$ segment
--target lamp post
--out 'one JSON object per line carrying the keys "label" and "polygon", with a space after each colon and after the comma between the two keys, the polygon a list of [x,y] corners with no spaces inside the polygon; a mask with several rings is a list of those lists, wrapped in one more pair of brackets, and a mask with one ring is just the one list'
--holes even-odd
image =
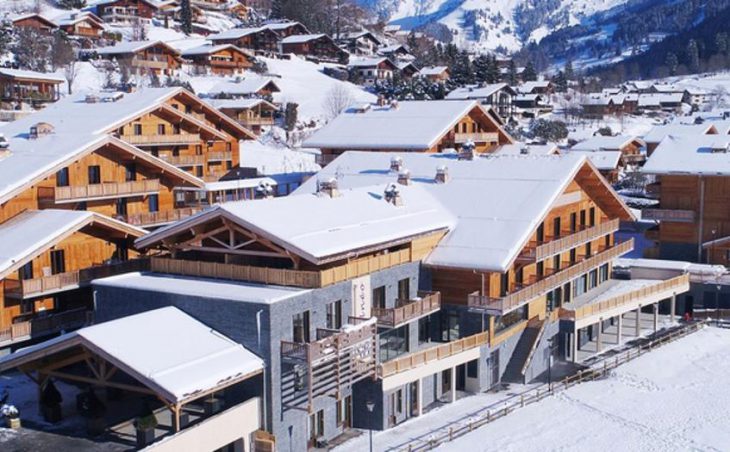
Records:
{"label": "lamp post", "polygon": [[370,415],[370,420],[368,424],[369,426],[369,448],[370,452],[374,451],[373,450],[373,445],[372,426],[371,421],[372,423],[372,414],[374,410],[375,406],[375,404],[372,400],[368,400],[366,403],[366,407],[371,416]]}
{"label": "lamp post", "polygon": [[555,336],[553,336],[548,339],[549,354],[548,361],[548,389],[551,390],[552,376],[553,357],[554,349],[554,342]]}

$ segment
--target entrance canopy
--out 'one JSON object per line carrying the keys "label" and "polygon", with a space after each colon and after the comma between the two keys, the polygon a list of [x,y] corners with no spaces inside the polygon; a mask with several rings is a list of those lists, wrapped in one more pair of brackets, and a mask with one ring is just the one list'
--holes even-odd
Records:
{"label": "entrance canopy", "polygon": [[[174,307],[167,307],[87,327],[21,350],[0,359],[0,372],[16,367],[28,374],[37,371],[36,381],[41,383],[48,377],[77,381],[156,395],[170,404],[178,406],[233,385],[263,372],[263,361],[245,348]],[[92,373],[78,374],[64,368],[85,361]],[[129,384],[128,380],[118,378],[117,369],[138,381],[142,386]]]}

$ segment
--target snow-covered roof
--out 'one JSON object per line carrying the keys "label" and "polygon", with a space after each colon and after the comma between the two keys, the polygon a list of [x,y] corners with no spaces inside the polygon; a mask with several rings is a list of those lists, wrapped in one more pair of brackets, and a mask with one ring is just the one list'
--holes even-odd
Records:
{"label": "snow-covered roof", "polygon": [[385,57],[352,57],[349,61],[348,66],[353,67],[374,67],[384,62],[386,62],[392,66],[397,67],[389,58]]}
{"label": "snow-covered roof", "polygon": [[[462,160],[451,154],[396,153],[384,152],[345,152],[318,174],[320,180],[335,176],[342,189],[394,182],[398,174],[390,170],[390,161],[396,156],[402,159],[403,167],[410,171],[412,183],[426,188],[457,221],[450,231],[425,260],[427,264],[435,266],[493,271],[503,271],[508,268],[528,241],[540,223],[581,169],[589,168],[583,155],[549,156],[493,156],[476,158],[472,161]],[[612,203],[603,206],[614,210],[617,216],[627,219],[633,218],[625,205],[614,194]],[[316,189],[316,181],[311,178],[289,197],[293,199],[304,193],[313,193]],[[443,167],[448,171],[449,181],[444,184],[435,183],[436,170]],[[596,180],[604,180],[596,174]]]}
{"label": "snow-covered roof", "polygon": [[403,52],[411,53],[410,52],[407,47],[401,44],[395,44],[393,45],[389,45],[378,49],[378,53],[382,54],[386,54],[401,51],[405,51]]}
{"label": "snow-covered roof", "polygon": [[44,210],[27,210],[0,224],[0,279],[21,266],[72,233],[96,221],[103,221],[106,225],[113,227],[137,237],[144,235],[147,231],[92,212],[68,210],[46,209]]}
{"label": "snow-covered roof", "polygon": [[210,99],[209,103],[218,109],[247,109],[255,107],[259,105],[263,105],[271,109],[276,110],[276,106],[263,99],[255,98],[243,98],[241,99]]}
{"label": "snow-covered roof", "polygon": [[213,41],[222,40],[238,39],[261,31],[266,28],[260,27],[249,27],[247,28],[234,28],[209,36],[208,38]]}
{"label": "snow-covered roof", "polygon": [[596,151],[592,150],[581,150],[571,149],[567,153],[582,155],[586,156],[599,170],[604,171],[614,170],[618,167],[622,154],[620,151],[608,151],[600,150]]}
{"label": "snow-covered roof", "polygon": [[570,150],[577,151],[619,151],[633,142],[637,142],[641,146],[645,145],[644,141],[639,138],[632,136],[618,135],[616,136],[594,136],[589,138],[574,145]]}
{"label": "snow-covered roof", "polygon": [[652,143],[657,143],[661,141],[669,135],[678,136],[696,136],[708,134],[708,132],[716,130],[712,123],[705,123],[701,124],[672,124],[656,126],[654,127],[643,137],[645,142]]}
{"label": "snow-covered roof", "polygon": [[299,22],[293,21],[288,22],[274,22],[265,24],[260,28],[266,28],[275,31],[285,30],[286,29],[295,26],[300,26],[306,28]]}
{"label": "snow-covered roof", "polygon": [[445,99],[452,100],[483,99],[491,96],[501,90],[505,90],[513,95],[515,94],[514,90],[505,83],[497,83],[495,84],[490,84],[482,86],[469,86],[458,88],[450,92]]}
{"label": "snow-covered roof", "polygon": [[206,91],[209,94],[219,94],[221,93],[233,95],[248,95],[255,94],[259,91],[265,88],[270,84],[274,87],[273,91],[280,91],[280,90],[273,78],[256,76],[251,76],[239,81],[224,81],[216,84]]}
{"label": "snow-covered roof", "polygon": [[531,155],[535,156],[544,155],[556,155],[560,154],[560,148],[555,144],[535,144],[513,143],[499,146],[493,152],[494,155]]}
{"label": "snow-covered roof", "polygon": [[208,55],[216,53],[223,50],[232,49],[238,52],[248,54],[250,53],[232,44],[225,44],[213,45],[207,44],[199,46],[195,47],[186,49],[181,51],[181,55],[184,57],[198,55]]}
{"label": "snow-covered roof", "polygon": [[343,255],[361,249],[381,246],[427,233],[450,228],[454,223],[454,219],[427,190],[419,186],[398,186],[403,204],[397,206],[383,199],[387,183],[341,191],[340,196],[332,197],[315,193],[262,200],[224,203],[164,228],[155,231],[137,241],[137,245],[144,248],[160,241],[171,233],[188,229],[191,225],[221,216],[277,244],[311,262],[316,263],[339,259]]}
{"label": "snow-covered roof", "polygon": [[685,88],[681,88],[674,85],[666,84],[652,84],[652,89],[660,93],[684,93]]}
{"label": "snow-covered roof", "polygon": [[64,77],[58,75],[33,71],[16,69],[0,68],[0,77],[4,76],[7,77],[21,79],[28,79],[45,81],[51,83],[62,83],[65,81]]}
{"label": "snow-covered roof", "polygon": [[[3,127],[2,131],[9,142],[9,155],[0,161],[0,203],[7,201],[15,192],[28,184],[76,158],[93,147],[112,142],[130,149],[130,152],[138,153],[140,158],[153,160],[157,165],[167,168],[166,172],[193,181],[197,180],[193,176],[112,137],[109,133],[121,125],[155,108],[184,89],[175,86],[174,88],[148,88],[126,94],[114,102],[103,101],[92,103],[85,102],[85,94],[81,93],[64,98],[40,111],[9,123]],[[53,133],[33,139],[29,137],[30,128],[41,122],[50,123],[54,129]]]}
{"label": "snow-covered roof", "polygon": [[277,185],[277,182],[273,179],[269,177],[256,177],[258,178],[236,179],[224,181],[210,182],[206,183],[204,189],[209,192],[216,191],[231,190],[247,188],[255,188],[262,184],[268,184],[272,186]]}
{"label": "snow-covered roof", "polygon": [[645,106],[655,106],[665,104],[677,103],[681,103],[683,98],[684,97],[682,93],[659,93],[657,94],[641,94],[638,99],[638,104],[640,107]]}
{"label": "snow-covered roof", "polygon": [[114,55],[136,53],[151,47],[159,45],[163,46],[169,49],[171,53],[175,54],[179,53],[177,50],[161,41],[123,41],[113,46],[103,47],[92,50],[99,55]]}
{"label": "snow-covered roof", "polygon": [[683,261],[636,258],[638,259],[622,258],[614,260],[614,266],[622,268],[639,268],[663,270],[670,270],[697,275],[712,275],[717,276],[727,274],[728,270],[725,266],[721,265],[702,264]]}
{"label": "snow-covered roof", "polygon": [[711,135],[679,136],[669,135],[661,141],[643,167],[641,171],[650,174],[697,174],[730,176],[730,135]]}
{"label": "snow-covered roof", "polygon": [[346,110],[304,142],[302,147],[319,148],[422,150],[430,148],[462,118],[475,108],[483,108],[475,101],[443,101],[406,101],[398,102],[397,106],[373,106],[365,112],[359,112],[353,109]]}
{"label": "snow-covered roof", "polygon": [[103,20],[94,14],[88,11],[84,11],[80,12],[70,12],[54,18],[53,21],[60,26],[66,26],[73,25],[80,22],[88,20],[97,24],[103,27]]}
{"label": "snow-covered roof", "polygon": [[80,345],[99,355],[170,402],[178,403],[194,399],[197,394],[229,386],[237,381],[241,381],[263,371],[264,364],[261,359],[237,343],[174,307],[165,307],[83,328],[39,344],[28,347],[0,359],[0,369],[10,368]]}
{"label": "snow-covered roof", "polygon": [[419,71],[421,75],[427,76],[431,76],[440,75],[449,69],[447,66],[426,66]]}
{"label": "snow-covered roof", "polygon": [[328,36],[324,34],[303,34],[301,35],[295,35],[289,36],[281,40],[281,44],[290,44],[303,43],[322,38]]}
{"label": "snow-covered roof", "polygon": [[551,85],[551,81],[527,81],[518,87],[517,90],[522,93],[532,93],[533,90],[538,89],[547,89]]}

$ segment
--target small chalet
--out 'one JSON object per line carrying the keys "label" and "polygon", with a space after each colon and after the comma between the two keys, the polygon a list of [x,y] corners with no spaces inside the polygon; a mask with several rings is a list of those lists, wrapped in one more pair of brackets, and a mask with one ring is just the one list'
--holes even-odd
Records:
{"label": "small chalet", "polygon": [[650,157],[659,144],[668,136],[681,137],[689,137],[705,135],[717,135],[720,133],[717,127],[712,123],[704,123],[702,124],[672,124],[657,126],[653,127],[643,138],[647,147],[647,155]]}
{"label": "small chalet", "polygon": [[26,14],[15,18],[12,22],[13,27],[17,29],[24,28],[30,28],[40,32],[49,34],[58,29],[58,24],[40,14],[34,13],[32,14]]}
{"label": "small chalet", "polygon": [[515,112],[520,113],[525,117],[536,117],[541,114],[550,112],[554,109],[549,102],[549,98],[547,95],[535,94],[520,94],[515,96],[512,101]]}
{"label": "small chalet", "polygon": [[272,78],[253,76],[241,80],[233,81],[227,81],[218,83],[208,90],[207,95],[211,97],[226,98],[250,98],[254,97],[263,98],[268,98],[274,93],[282,92],[280,88]]}
{"label": "small chalet", "polygon": [[278,52],[279,35],[271,29],[264,27],[258,27],[256,28],[234,28],[209,36],[209,38],[214,45],[227,44],[232,44],[240,48],[260,52],[265,52],[274,53]]}
{"label": "small chalet", "polygon": [[518,87],[517,91],[522,94],[533,94],[548,95],[554,93],[554,87],[551,81],[527,81]]}
{"label": "small chalet", "polygon": [[293,54],[308,57],[312,57],[324,61],[339,62],[337,63],[347,62],[349,56],[348,52],[341,49],[328,35],[322,34],[308,34],[304,35],[292,35],[281,40],[280,44],[282,53],[287,54]]}
{"label": "small chalet", "polygon": [[272,126],[274,123],[275,115],[278,110],[276,106],[262,99],[250,98],[252,99],[215,99],[211,100],[211,104],[225,114],[256,134],[261,134],[263,126]]}
{"label": "small chalet", "polygon": [[386,56],[390,58],[395,61],[413,61],[415,58],[408,49],[407,47],[401,44],[396,44],[379,48],[377,52],[379,55]]}
{"label": "small chalet", "polygon": [[[105,0],[96,4],[97,15],[106,23],[120,25],[133,25],[137,23],[151,23],[152,18],[160,11],[160,6],[166,2],[158,2],[154,0]],[[165,3],[173,3],[169,1]]]}
{"label": "small chalet", "polygon": [[174,75],[181,66],[182,60],[178,51],[170,46],[161,41],[129,41],[122,42],[114,46],[96,49],[94,53],[103,59],[110,60],[116,60],[122,67],[126,67],[133,72],[139,74],[146,74],[153,73],[158,75]]}
{"label": "small chalet", "polygon": [[637,110],[644,113],[653,112],[680,112],[682,108],[684,95],[683,93],[657,93],[659,94],[652,93],[648,94],[640,94],[638,100]]}
{"label": "small chalet", "polygon": [[83,12],[81,13],[73,13],[65,15],[55,19],[60,29],[70,36],[76,36],[85,38],[96,39],[100,38],[104,29],[104,25],[103,20],[94,14],[89,12]]}
{"label": "small chalet", "polygon": [[344,33],[336,37],[336,42],[350,53],[350,54],[355,55],[372,56],[378,53],[378,48],[382,46],[382,42],[371,32],[364,30],[364,31]]}
{"label": "small chalet", "polygon": [[623,170],[628,167],[636,168],[644,163],[646,159],[646,155],[641,151],[646,149],[646,144],[642,139],[632,136],[595,136],[579,143],[575,144],[569,151],[574,153],[577,152],[585,155],[602,173],[612,183],[617,181],[619,173]]}
{"label": "small chalet", "polygon": [[446,100],[477,100],[483,105],[491,106],[502,118],[509,118],[513,113],[513,99],[517,94],[507,83],[500,83],[481,86],[468,86],[455,89],[446,96]]}
{"label": "small chalet", "polygon": [[400,69],[388,57],[356,57],[351,59],[347,69],[355,72],[365,86],[374,86],[376,82],[383,81],[392,80],[394,75]]}
{"label": "small chalet", "polygon": [[252,67],[254,63],[253,56],[249,53],[231,44],[223,44],[221,45],[205,45],[185,50],[181,54],[182,58],[189,61],[194,73],[199,74],[231,75],[236,74],[241,74],[243,71]]}
{"label": "small chalet", "polygon": [[450,69],[446,66],[429,66],[421,69],[419,73],[420,76],[432,82],[444,82],[450,79]]}
{"label": "small chalet", "polygon": [[263,24],[262,28],[267,29],[273,31],[278,35],[280,39],[295,35],[303,35],[310,34],[310,31],[304,25],[299,22],[276,22],[272,23]]}
{"label": "small chalet", "polygon": [[21,70],[0,68],[0,93],[3,102],[12,102],[16,103],[25,102],[36,104],[41,103],[54,102],[58,100],[60,96],[60,87],[65,81],[62,77],[50,74]]}
{"label": "small chalet", "polygon": [[398,64],[398,68],[400,72],[402,78],[408,80],[419,74],[419,68],[412,63],[407,61]]}
{"label": "small chalet", "polygon": [[303,147],[318,148],[322,150],[322,163],[327,163],[346,150],[422,152],[436,153],[459,149],[467,143],[473,143],[475,153],[487,153],[493,151],[498,145],[512,143],[513,140],[503,128],[500,117],[490,109],[486,109],[474,101],[406,101],[387,104],[358,106],[346,110],[327,125],[315,133],[303,143]]}

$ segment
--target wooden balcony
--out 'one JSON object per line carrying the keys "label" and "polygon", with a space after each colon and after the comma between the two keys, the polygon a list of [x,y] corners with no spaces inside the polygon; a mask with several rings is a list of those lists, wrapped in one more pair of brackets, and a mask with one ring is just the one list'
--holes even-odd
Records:
{"label": "wooden balcony", "polygon": [[378,368],[378,377],[385,378],[450,357],[465,351],[476,348],[488,343],[488,332],[483,332],[454,341],[432,347],[406,355],[384,363],[380,364]]}
{"label": "wooden balcony", "polygon": [[145,212],[137,214],[132,214],[125,217],[123,221],[136,226],[157,226],[172,223],[196,214],[204,210],[202,207],[189,207],[185,208],[154,212]]}
{"label": "wooden balcony", "polygon": [[[560,308],[559,315],[561,319],[578,322],[582,320],[599,317],[603,315],[616,315],[624,311],[634,310],[641,306],[652,304],[672,296],[674,294],[689,291],[690,274],[684,274],[667,280],[659,281],[654,284],[619,294],[595,303],[589,303],[571,309],[567,307]],[[629,281],[618,281],[623,283]]]}
{"label": "wooden balcony", "polygon": [[93,184],[92,185],[80,186],[54,187],[54,194],[55,202],[60,203],[85,201],[89,200],[141,196],[158,193],[160,189],[160,181],[157,179],[148,179],[148,180],[124,182]]}
{"label": "wooden balcony", "polygon": [[0,330],[0,345],[8,345],[17,342],[79,328],[90,323],[91,321],[92,312],[85,309],[77,309],[70,311],[55,313],[42,314],[27,320],[14,323],[9,327]]}
{"label": "wooden balcony", "polygon": [[519,258],[520,262],[527,262],[532,263],[540,261],[552,256],[568,251],[573,248],[595,240],[618,231],[619,227],[619,219],[614,219],[592,227],[587,228],[575,233],[568,233],[569,235],[555,237],[543,243],[533,242],[529,243]]}
{"label": "wooden balcony", "polygon": [[130,144],[137,146],[164,146],[187,145],[201,144],[201,139],[199,134],[156,134],[152,135],[123,135],[119,138]]}
{"label": "wooden balcony", "polygon": [[130,272],[146,270],[149,266],[148,260],[136,259],[113,264],[93,266],[85,269],[66,272],[53,275],[23,280],[5,279],[5,296],[9,298],[24,299],[50,295],[56,293],[75,289],[87,284],[94,279]]}
{"label": "wooden balcony", "polygon": [[230,151],[224,151],[222,152],[209,152],[207,156],[207,158],[208,162],[223,161],[228,161],[232,160],[234,154]]}
{"label": "wooden balcony", "polygon": [[589,257],[585,257],[579,262],[536,281],[536,282],[502,297],[495,298],[481,295],[477,292],[468,296],[468,306],[476,308],[483,308],[497,315],[502,315],[518,308],[532,300],[568,282],[577,277],[633,250],[633,238],[603,250]]}
{"label": "wooden balcony", "polygon": [[385,254],[359,259],[346,264],[319,271],[307,271],[247,266],[221,263],[159,258],[152,258],[150,265],[153,272],[218,279],[224,279],[278,285],[308,288],[321,288],[410,262],[410,249],[406,249]]}
{"label": "wooden balcony", "polygon": [[209,62],[211,67],[232,68],[245,69],[250,67],[251,65],[245,61],[222,60],[220,59],[210,59]]}
{"label": "wooden balcony", "polygon": [[658,208],[656,209],[646,209],[642,210],[642,219],[647,220],[652,220],[668,222],[685,223],[695,223],[695,212],[691,210],[669,209],[664,209]]}
{"label": "wooden balcony", "polygon": [[146,59],[134,57],[131,61],[132,66],[138,67],[142,67],[152,69],[158,69],[163,70],[169,68],[169,64],[167,60]]}
{"label": "wooden balcony", "polygon": [[292,369],[303,369],[307,376],[298,384],[287,378],[287,370],[282,371],[282,402],[285,407],[309,410],[313,405],[314,398],[328,395],[338,398],[344,388],[350,387],[355,383],[369,377],[374,379],[376,372],[376,345],[377,329],[374,319],[361,319],[350,317],[350,324],[338,330],[317,329],[317,340],[309,343],[299,343],[282,340],[280,349],[282,364]]}
{"label": "wooden balcony", "polygon": [[624,164],[640,164],[646,161],[646,155],[642,154],[626,154],[621,156],[621,158]]}
{"label": "wooden balcony", "polygon": [[377,324],[382,327],[393,328],[433,313],[441,309],[441,299],[440,292],[421,292],[417,300],[398,300],[398,306],[394,308],[373,308],[373,314],[377,319]]}
{"label": "wooden balcony", "polygon": [[200,166],[204,165],[206,160],[204,155],[189,155],[171,156],[165,155],[159,158],[175,166],[180,167],[185,167]]}
{"label": "wooden balcony", "polygon": [[464,143],[468,141],[471,141],[475,143],[493,143],[498,142],[498,133],[494,132],[478,132],[474,133],[455,133],[454,138],[454,143]]}
{"label": "wooden balcony", "polygon": [[266,126],[275,124],[275,119],[272,117],[250,117],[248,118],[242,118],[238,121],[241,125],[248,126]]}

